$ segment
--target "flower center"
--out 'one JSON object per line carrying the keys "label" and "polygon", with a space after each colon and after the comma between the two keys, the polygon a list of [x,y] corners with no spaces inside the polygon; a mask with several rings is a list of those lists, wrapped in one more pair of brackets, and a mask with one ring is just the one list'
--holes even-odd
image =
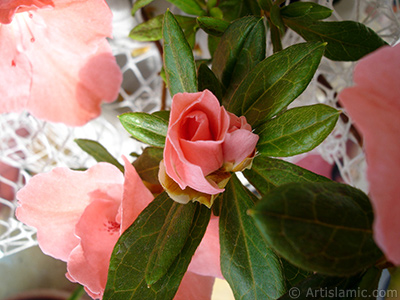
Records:
{"label": "flower center", "polygon": [[183,124],[181,133],[181,137],[186,140],[192,141],[205,140],[213,140],[213,136],[210,130],[210,126],[207,115],[203,112],[199,111],[193,111],[185,117]]}
{"label": "flower center", "polygon": [[120,224],[117,222],[113,221],[109,221],[106,223],[104,223],[104,225],[106,229],[111,235],[115,233],[119,233],[120,228]]}

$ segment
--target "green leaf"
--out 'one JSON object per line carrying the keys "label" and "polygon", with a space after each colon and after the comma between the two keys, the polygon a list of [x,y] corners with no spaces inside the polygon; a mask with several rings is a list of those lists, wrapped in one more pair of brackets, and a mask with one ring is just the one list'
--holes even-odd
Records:
{"label": "green leaf", "polygon": [[[129,37],[135,40],[142,41],[157,41],[163,38],[162,29],[164,14],[155,17],[145,22],[141,23],[132,29],[129,35]],[[193,34],[197,31],[198,26],[195,18],[191,17],[176,15],[175,17],[182,29],[185,34],[186,39],[191,38]]]}
{"label": "green leaf", "polygon": [[164,15],[159,15],[145,22],[139,24],[133,28],[130,32],[129,37],[135,40],[140,41],[156,41],[161,39],[162,37],[162,26]]}
{"label": "green leaf", "polygon": [[143,150],[143,153],[132,163],[138,173],[141,179],[152,184],[159,184],[158,178],[159,166],[160,162],[163,158],[163,149],[161,148],[148,147]]}
{"label": "green leaf", "polygon": [[261,10],[256,0],[220,0],[218,7],[223,11],[224,19],[231,22],[245,16],[254,15],[258,17],[262,16],[261,15]]}
{"label": "green leaf", "polygon": [[130,228],[127,229],[122,235],[114,248],[110,263],[107,283],[103,299],[106,300],[126,300],[130,299],[151,300],[168,300],[173,298],[179,286],[181,279],[186,271],[192,257],[204,234],[210,218],[210,210],[204,206],[196,203],[197,208],[189,235],[184,246],[168,270],[168,274],[149,287],[145,280],[145,274],[150,255],[156,244],[168,214],[174,203],[164,192],[156,198],[139,216]]}
{"label": "green leaf", "polygon": [[202,16],[206,14],[206,13],[202,8],[198,2],[194,0],[166,0],[169,2],[173,4],[179,8],[179,9],[188,14],[193,15]]}
{"label": "green leaf", "polygon": [[379,269],[375,267],[373,267],[368,270],[365,273],[360,283],[357,288],[357,290],[362,291],[364,292],[357,294],[358,296],[353,299],[360,300],[365,299],[369,300],[373,300],[378,298],[374,296],[374,292],[379,290],[378,289],[379,283],[382,273],[382,269]]}
{"label": "green leaf", "polygon": [[372,234],[373,213],[371,205],[367,196],[359,190],[347,185],[334,182],[320,182],[318,183],[291,183],[275,188],[261,199],[250,213],[271,247],[280,255],[295,265],[303,269],[331,276],[348,276],[367,269],[383,256],[374,242]]}
{"label": "green leaf", "polygon": [[276,4],[272,6],[271,5],[270,15],[270,19],[272,23],[272,24],[278,28],[281,35],[283,35],[285,32],[285,25],[282,19],[280,12],[280,7]]}
{"label": "green leaf", "polygon": [[248,73],[250,73],[258,63],[265,59],[266,53],[266,35],[264,22],[262,18],[259,18],[257,22],[252,29],[248,34],[240,51],[237,56],[237,58],[228,88],[224,96],[224,104],[229,101],[232,95]]}
{"label": "green leaf", "polygon": [[162,118],[155,115],[150,114],[142,112],[130,112],[118,116],[123,127],[136,139],[140,141],[156,147],[164,147],[168,126],[168,122]]}
{"label": "green leaf", "polygon": [[208,35],[207,39],[208,43],[208,49],[210,53],[211,57],[213,57],[216,50],[220,41],[220,37],[217,37],[212,35]]}
{"label": "green leaf", "polygon": [[254,206],[255,196],[246,190],[234,174],[227,185],[223,194],[219,225],[220,231],[221,257],[221,267],[222,273],[230,285],[234,293],[235,299],[249,300],[260,299],[276,299],[285,293],[285,280],[280,260],[267,244],[265,240],[255,226],[252,220],[247,214],[247,210]]}
{"label": "green leaf", "polygon": [[207,33],[216,36],[222,36],[225,31],[228,27],[230,23],[226,21],[220,19],[209,17],[203,16],[205,17],[199,17],[198,16],[197,21],[200,27],[201,28]]}
{"label": "green leaf", "polygon": [[[288,293],[287,293],[278,300],[308,299],[317,299],[321,300],[326,299],[352,299],[351,294],[356,294],[358,285],[361,279],[362,275],[360,274],[350,277],[336,277],[326,276],[319,274],[314,274],[301,282],[294,287],[290,289]],[[347,292],[348,297],[345,297]]]}
{"label": "green leaf", "polygon": [[314,273],[307,271],[306,271],[299,268],[290,263],[286,260],[282,258],[281,257],[281,261],[283,268],[286,280],[286,285],[288,289],[298,284],[302,281],[307,278]]}
{"label": "green leaf", "polygon": [[175,202],[170,209],[165,219],[165,221],[158,235],[155,246],[151,252],[145,274],[146,281],[148,285],[152,285],[165,275],[172,264],[183,248],[190,233],[194,216],[196,211],[197,205],[192,202],[185,204],[186,205]]}
{"label": "green leaf", "polygon": [[156,116],[166,121],[167,122],[169,122],[170,112],[171,111],[164,110],[160,110],[162,111],[157,111],[151,114],[154,116]]}
{"label": "green leaf", "polygon": [[106,162],[110,163],[115,166],[122,172],[124,173],[124,169],[123,165],[120,164],[117,159],[116,159],[108,152],[106,148],[96,141],[87,139],[76,139],[74,140],[81,149],[90,155],[98,162]]}
{"label": "green leaf", "polygon": [[300,43],[287,48],[267,58],[260,63],[247,75],[233,95],[227,110],[237,115],[244,115],[248,121],[254,128],[271,118],[285,108],[303,92],[313,77],[323,55],[325,44],[318,42]]}
{"label": "green leaf", "polygon": [[257,150],[269,156],[278,157],[287,157],[310,151],[320,144],[332,131],[341,112],[327,105],[319,104],[314,105],[299,107],[291,109],[258,127],[255,132],[260,138],[257,145]]}
{"label": "green leaf", "polygon": [[155,0],[137,0],[133,2],[135,3],[134,4],[131,12],[132,14],[133,17],[137,11],[141,8],[149,4]]}
{"label": "green leaf", "polygon": [[224,88],[215,75],[208,67],[205,63],[202,63],[199,68],[198,73],[198,87],[199,91],[202,91],[206,89],[210,90],[217,98],[221,101],[224,92]]}
{"label": "green leaf", "polygon": [[172,96],[178,93],[186,92],[191,93],[197,92],[197,86],[196,67],[191,47],[188,43],[181,28],[171,12],[167,11],[164,17],[163,29],[164,45],[164,66],[169,90]]}
{"label": "green leaf", "polygon": [[259,5],[263,10],[268,12],[269,11],[270,11],[272,4],[273,6],[272,0],[257,0],[257,1]]}
{"label": "green leaf", "polygon": [[307,170],[291,163],[278,159],[271,158],[266,155],[261,153],[262,154],[256,156],[253,161],[252,169],[244,171],[244,175],[262,196],[267,194],[271,190],[276,187],[285,184],[293,182],[329,182],[330,179]]}
{"label": "green leaf", "polygon": [[375,50],[388,44],[378,36],[373,30],[362,24],[357,22],[351,21],[332,22],[314,21],[307,17],[300,17],[292,18],[284,15],[284,8],[281,13],[286,25],[303,37],[306,41],[316,41],[327,42],[326,50],[324,55],[331,60],[342,61],[356,61]]}
{"label": "green leaf", "polygon": [[214,54],[212,64],[212,69],[218,79],[222,82],[225,87],[228,87],[231,81],[234,70],[247,38],[254,27],[261,19],[253,16],[249,16],[240,19],[230,24],[223,35]]}
{"label": "green leaf", "polygon": [[281,10],[281,15],[287,18],[294,19],[298,18],[302,19],[315,20],[320,20],[325,19],[331,16],[333,10],[330,9],[324,6],[322,6],[312,2],[294,2],[287,6],[284,6]]}

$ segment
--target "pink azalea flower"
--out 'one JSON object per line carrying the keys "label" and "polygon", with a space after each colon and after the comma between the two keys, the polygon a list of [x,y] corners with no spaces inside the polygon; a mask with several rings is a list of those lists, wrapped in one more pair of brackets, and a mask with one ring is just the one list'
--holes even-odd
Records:
{"label": "pink azalea flower", "polygon": [[[177,202],[184,203],[194,199],[208,206],[212,206],[213,198],[208,195],[216,195],[222,192],[229,176],[227,171],[239,171],[250,165],[255,153],[255,147],[258,141],[258,136],[251,132],[251,127],[243,116],[239,118],[233,114],[227,112],[224,107],[220,106],[218,99],[209,91],[195,93],[179,93],[173,96],[170,117],[164,152],[164,160],[160,167],[160,182],[172,198]],[[224,170],[217,174],[213,173],[223,168]]]}
{"label": "pink azalea flower", "polygon": [[[107,163],[100,163],[83,172],[73,171],[66,168],[56,168],[51,172],[34,176],[23,189],[18,192],[17,197],[20,205],[16,212],[17,218],[23,222],[36,228],[39,245],[43,252],[56,258],[67,262],[67,278],[74,282],[84,285],[85,289],[92,298],[101,298],[106,285],[109,261],[115,244],[122,233],[132,224],[139,214],[153,199],[152,194],[147,190],[133,166],[125,158],[125,178],[117,168]],[[196,267],[191,267],[189,271],[185,276],[175,299],[203,299],[210,299],[215,273],[220,274],[219,265],[219,252],[210,253],[205,250],[218,234],[218,226],[211,226],[199,249],[203,249],[200,253],[196,253],[193,259],[195,265],[204,265],[205,260],[211,258],[211,263],[218,262],[218,268],[212,268],[207,272],[199,270],[200,275],[196,274]],[[202,297],[195,298],[195,292]],[[194,285],[190,288],[186,285]]]}
{"label": "pink azalea flower", "polygon": [[342,91],[339,96],[342,103],[353,120],[356,126],[363,135],[365,151],[368,167],[367,175],[370,186],[370,195],[375,214],[374,229],[374,239],[386,255],[387,259],[396,265],[400,265],[400,205],[399,201],[400,189],[398,171],[400,167],[400,89],[399,85],[400,71],[400,45],[393,47],[383,47],[364,58],[357,64],[354,73],[354,81],[356,85]]}
{"label": "pink azalea flower", "polygon": [[1,0],[0,8],[0,113],[13,112],[19,112],[26,109],[36,117],[55,122],[61,122],[73,126],[79,126],[98,116],[101,112],[100,105],[102,101],[110,102],[116,100],[122,79],[122,74],[112,54],[106,38],[111,36],[112,28],[112,14],[104,0]]}

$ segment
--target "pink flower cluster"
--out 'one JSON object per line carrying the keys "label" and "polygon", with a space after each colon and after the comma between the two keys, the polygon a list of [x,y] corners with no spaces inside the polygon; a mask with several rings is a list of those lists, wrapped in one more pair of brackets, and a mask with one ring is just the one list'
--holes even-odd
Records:
{"label": "pink flower cluster", "polygon": [[106,38],[111,36],[112,30],[112,14],[104,0],[1,0],[0,8],[0,113],[28,111],[36,117],[55,122],[60,122],[73,126],[79,126],[98,116],[101,111],[100,105],[102,101],[110,102],[116,100],[122,79],[122,74],[113,56]]}
{"label": "pink flower cluster", "polygon": [[356,66],[354,73],[355,86],[343,90],[339,95],[341,103],[354,121],[356,126],[363,136],[365,151],[368,167],[367,172],[370,194],[375,215],[374,226],[374,236],[375,240],[386,256],[388,260],[396,265],[400,265],[400,204],[400,189],[398,171],[400,167],[400,94],[399,80],[400,76],[400,45],[392,47],[385,46],[362,59]]}
{"label": "pink flower cluster", "polygon": [[[153,199],[153,195],[147,190],[133,166],[125,158],[125,176],[115,167],[107,163],[100,163],[83,172],[70,170],[66,168],[56,168],[49,173],[40,174],[33,177],[24,188],[18,192],[17,197],[20,205],[17,209],[16,214],[19,220],[36,228],[39,245],[43,252],[56,258],[67,262],[67,278],[74,282],[84,285],[87,292],[94,299],[102,298],[107,280],[108,268],[112,251],[119,237],[135,220],[140,213]],[[195,255],[187,273],[184,278],[175,299],[181,300],[210,299],[215,277],[222,277],[219,265],[218,220],[213,219],[210,223],[205,236]]]}

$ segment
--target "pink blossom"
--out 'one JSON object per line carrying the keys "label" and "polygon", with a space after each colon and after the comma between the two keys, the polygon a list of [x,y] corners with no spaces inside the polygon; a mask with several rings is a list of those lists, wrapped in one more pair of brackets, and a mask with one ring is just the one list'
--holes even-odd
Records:
{"label": "pink blossom", "polygon": [[180,190],[191,189],[185,194],[194,194],[198,192],[211,195],[215,195],[223,191],[221,182],[226,182],[226,175],[217,174],[213,179],[212,174],[224,166],[231,171],[243,163],[246,158],[253,157],[255,152],[255,147],[259,137],[251,132],[251,128],[244,117],[238,117],[226,111],[219,103],[217,99],[209,90],[196,93],[179,93],[173,96],[169,125],[164,152],[164,162],[166,175],[161,173],[165,169],[161,166],[160,181],[175,201],[185,203],[193,199],[193,195],[186,197],[174,188],[172,192],[168,177],[178,184]]}
{"label": "pink blossom", "polygon": [[100,104],[103,100],[107,102],[114,101],[117,97],[122,78],[121,72],[112,54],[106,38],[111,36],[112,28],[112,14],[104,0],[4,0],[0,5],[0,92],[2,96],[0,100],[0,113],[13,112],[19,112],[26,109],[36,117],[55,122],[61,122],[73,126],[79,126],[98,116],[101,112]]}
{"label": "pink blossom", "polygon": [[342,103],[354,122],[364,139],[365,152],[368,166],[367,174],[370,187],[370,195],[375,214],[374,229],[374,239],[386,255],[387,259],[396,265],[400,265],[400,218],[399,201],[400,189],[398,171],[400,167],[400,89],[399,85],[400,71],[400,45],[393,47],[383,47],[362,59],[356,66],[354,73],[354,81],[356,85],[342,91],[339,96]]}
{"label": "pink blossom", "polygon": [[[23,189],[18,192],[17,197],[19,204],[16,214],[19,220],[36,228],[39,245],[44,253],[67,262],[67,278],[74,282],[84,285],[85,289],[92,298],[101,298],[106,285],[109,261],[115,244],[122,233],[132,224],[139,214],[153,199],[152,195],[143,184],[133,166],[125,158],[125,178],[117,168],[107,163],[100,163],[83,172],[73,171],[66,168],[56,168],[51,172],[34,176]],[[213,251],[216,247],[210,248],[210,242],[214,243],[215,237],[218,237],[218,226],[211,226],[193,259],[194,267],[190,267],[190,271],[185,276],[175,299],[210,299],[215,274],[220,275],[219,264],[207,272],[203,270],[196,271],[196,266],[207,264],[206,260],[210,259],[210,263],[219,262],[219,252],[206,251],[207,247]],[[196,287],[188,288],[187,284],[196,284]],[[195,298],[194,290],[201,298]]]}

